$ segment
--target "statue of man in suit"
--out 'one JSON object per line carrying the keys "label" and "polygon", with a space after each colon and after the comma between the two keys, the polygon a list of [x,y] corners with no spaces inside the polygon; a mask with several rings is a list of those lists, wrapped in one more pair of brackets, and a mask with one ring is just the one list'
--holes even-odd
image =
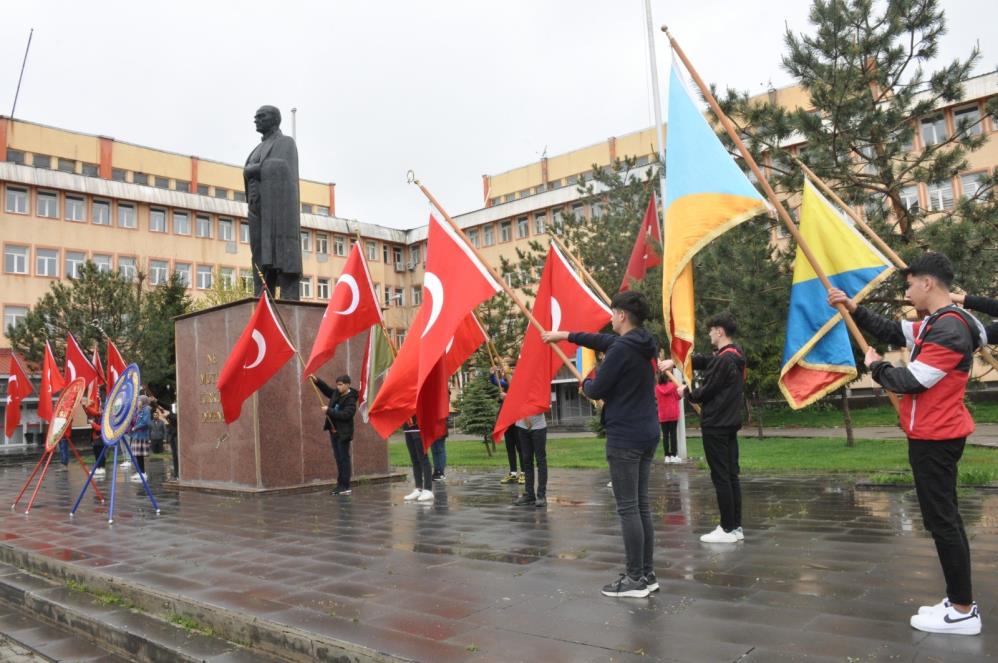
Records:
{"label": "statue of man in suit", "polygon": [[244,168],[244,181],[248,205],[248,218],[254,278],[254,292],[258,297],[263,286],[258,269],[262,274],[271,292],[283,299],[298,301],[302,269],[298,161],[298,154],[294,140],[280,132],[281,115],[277,107],[266,105],[258,109],[254,117],[256,131],[262,134],[262,141],[250,154]]}

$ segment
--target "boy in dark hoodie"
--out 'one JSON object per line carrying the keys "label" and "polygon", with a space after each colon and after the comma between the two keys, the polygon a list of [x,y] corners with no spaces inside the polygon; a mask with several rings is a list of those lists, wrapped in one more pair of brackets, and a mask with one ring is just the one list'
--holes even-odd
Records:
{"label": "boy in dark hoodie", "polygon": [[555,331],[545,332],[541,337],[548,343],[568,341],[606,354],[594,377],[583,382],[583,393],[593,400],[603,399],[602,422],[606,430],[606,451],[617,509],[621,522],[626,558],[626,572],[613,582],[603,587],[602,592],[605,596],[642,598],[659,589],[653,569],[654,534],[648,492],[650,470],[659,438],[655,384],[654,360],[657,355],[657,343],[642,325],[650,316],[648,302],[641,293],[628,291],[615,294],[611,301],[613,331],[619,335]]}
{"label": "boy in dark hoodie", "polygon": [[[736,543],[744,538],[741,522],[742,507],[739,474],[739,453],[737,433],[742,424],[743,392],[746,363],[744,353],[731,341],[738,331],[734,316],[727,312],[722,312],[707,320],[710,342],[715,351],[711,356],[694,354],[692,361],[694,370],[701,371],[701,387],[690,390],[685,386],[679,388],[679,396],[702,405],[701,426],[704,450],[717,497],[721,523],[715,530],[700,537],[705,543]],[[670,359],[659,362],[660,371],[671,370],[675,365]]]}
{"label": "boy in dark hoodie", "polygon": [[347,496],[351,494],[352,463],[350,446],[354,433],[354,417],[357,409],[358,391],[351,387],[351,379],[349,375],[341,375],[335,379],[335,388],[331,387],[316,375],[310,377],[318,388],[329,400],[328,406],[322,408],[325,418],[323,429],[329,432],[332,447],[337,468],[337,486],[330,494]]}

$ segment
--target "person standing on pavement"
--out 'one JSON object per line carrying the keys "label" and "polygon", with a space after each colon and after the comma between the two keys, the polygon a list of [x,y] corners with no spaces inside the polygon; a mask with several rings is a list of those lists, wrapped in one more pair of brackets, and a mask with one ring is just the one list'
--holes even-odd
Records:
{"label": "person standing on pavement", "polygon": [[350,376],[344,374],[335,379],[335,388],[331,387],[316,375],[309,376],[322,393],[331,400],[323,410],[324,418],[323,430],[328,431],[337,468],[337,487],[330,492],[334,495],[351,495],[352,463],[350,446],[354,433],[354,418],[357,409],[358,391],[352,388]]}
{"label": "person standing on pavement", "polygon": [[993,321],[990,325],[985,326],[988,344],[998,344],[998,299],[955,293],[950,292],[950,298],[953,303],[962,305],[964,308],[984,313],[992,317]]}
{"label": "person standing on pavement", "polygon": [[135,473],[131,476],[130,481],[141,484],[146,473],[146,458],[150,455],[151,447],[149,435],[149,429],[152,416],[151,409],[149,405],[150,400],[148,396],[143,395],[138,398],[138,412],[132,426],[130,438],[130,446],[137,465]]}
{"label": "person standing on pavement", "polygon": [[670,380],[664,372],[660,372],[655,390],[659,421],[661,429],[664,454],[664,462],[668,464],[682,461],[677,455],[678,435],[678,424],[680,401],[676,385]]}
{"label": "person standing on pavement", "polygon": [[[545,416],[543,412],[516,421],[517,434],[520,444],[522,456],[522,465],[525,478],[525,492],[513,503],[518,506],[526,506],[547,507],[546,494],[548,471],[546,451],[547,429]],[[537,470],[535,491],[535,481],[534,470],[535,462]]]}
{"label": "person standing on pavement", "polygon": [[106,460],[106,454],[102,458],[101,453],[104,446],[101,434],[102,413],[99,395],[93,401],[88,398],[84,398],[83,403],[85,412],[91,431],[91,446],[94,456],[96,467],[93,474],[94,478],[104,478],[106,474],[105,464]]}
{"label": "person standing on pavement", "polygon": [[606,353],[594,377],[583,381],[583,393],[591,399],[605,401],[601,416],[606,432],[606,452],[618,514],[621,521],[627,569],[618,579],[603,587],[602,592],[605,596],[642,598],[659,589],[653,566],[654,534],[648,491],[651,464],[659,441],[659,429],[654,391],[657,343],[642,324],[650,317],[649,305],[643,294],[631,290],[614,294],[610,303],[613,334],[549,331],[541,335],[546,343],[566,341]]}
{"label": "person standing on pavement", "polygon": [[[523,456],[515,426],[511,426],[504,432],[504,443],[508,457],[509,473],[499,481],[504,484],[513,483],[523,484],[525,480],[522,470],[523,466]],[[489,381],[499,388],[500,407],[507,394],[511,377],[512,364],[506,364],[507,367],[491,367]],[[518,475],[517,466],[518,459],[521,470]]]}
{"label": "person standing on pavement", "polygon": [[404,497],[404,501],[427,503],[434,501],[434,494],[432,490],[432,477],[429,459],[424,448],[417,420],[414,416],[404,425],[404,438],[412,466],[415,489]]}
{"label": "person standing on pavement", "polygon": [[[740,485],[739,451],[737,434],[742,424],[743,393],[746,365],[744,354],[732,341],[737,332],[737,325],[734,317],[727,311],[714,316],[707,321],[711,345],[715,350],[712,356],[694,354],[692,361],[694,370],[702,372],[701,386],[688,392],[685,385],[677,390],[678,396],[701,405],[701,427],[704,451],[715,489],[721,522],[716,529],[700,537],[701,541],[707,543],[735,543],[744,539],[741,519],[742,513],[742,499]],[[660,371],[672,370],[676,364],[671,360],[659,361]]]}
{"label": "person standing on pavement", "polygon": [[886,344],[911,348],[907,365],[895,366],[885,360],[870,346],[864,359],[875,381],[889,391],[902,395],[899,420],[908,440],[908,454],[924,525],[933,537],[946,584],[946,596],[936,605],[922,606],[910,619],[910,626],[924,632],[975,635],[981,632],[981,617],[972,596],[970,547],[957,502],[958,463],[975,424],[963,401],[972,369],[974,352],[987,343],[987,333],[982,324],[970,314],[952,304],[949,288],[954,278],[953,266],[944,254],[929,251],[910,263],[902,272],[907,282],[906,296],[918,312],[926,316],[918,321],[886,319],[858,305],[839,289],[828,290],[829,305],[843,304],[852,314],[856,324]]}

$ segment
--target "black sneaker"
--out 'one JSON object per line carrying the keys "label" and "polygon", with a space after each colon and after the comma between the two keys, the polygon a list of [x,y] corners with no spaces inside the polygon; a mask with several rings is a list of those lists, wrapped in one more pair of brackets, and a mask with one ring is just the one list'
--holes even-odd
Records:
{"label": "black sneaker", "polygon": [[339,488],[332,490],[330,494],[335,495],[350,495],[352,492],[350,488]]}
{"label": "black sneaker", "polygon": [[654,592],[659,591],[660,587],[654,572],[650,572],[650,573],[646,575],[644,579],[647,586],[649,592]]}
{"label": "black sneaker", "polygon": [[435,473],[431,478],[435,481],[441,481],[445,480],[445,476],[442,472],[440,473]]}
{"label": "black sneaker", "polygon": [[613,597],[643,598],[648,596],[650,592],[644,579],[642,578],[635,580],[630,578],[625,574],[620,574],[619,579],[603,587],[601,593],[606,596]]}
{"label": "black sneaker", "polygon": [[523,506],[534,505],[536,502],[536,498],[525,495],[520,495],[513,503],[513,505],[518,506]]}
{"label": "black sneaker", "polygon": [[547,502],[546,497],[537,497],[535,501],[535,506],[538,507],[545,507],[547,506]]}

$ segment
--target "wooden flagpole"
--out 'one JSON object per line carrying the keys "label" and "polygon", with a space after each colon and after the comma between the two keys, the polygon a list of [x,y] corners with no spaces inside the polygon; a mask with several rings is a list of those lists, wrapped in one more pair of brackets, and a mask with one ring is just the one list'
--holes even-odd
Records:
{"label": "wooden flagpole", "polygon": [[[666,33],[673,51],[680,59],[696,84],[704,98],[758,181],[770,203],[774,208],[810,264],[816,275],[827,290],[831,290],[833,286],[794,222],[738,134],[730,120],[720,108],[718,103],[666,26],[662,26],[662,31]],[[864,354],[870,347],[848,310],[843,303],[838,303],[836,307],[857,345]],[[897,411],[899,408],[896,396],[891,392],[886,393]]]}
{"label": "wooden flagpole", "polygon": [[[496,281],[530,323],[542,334],[547,331],[536,319],[522,301],[491,264],[485,259],[477,248],[473,246],[461,229],[423,184],[415,178],[414,173],[410,170],[407,174],[408,183],[416,184],[429,201],[440,213],[455,232],[460,236],[467,246],[490,272]],[[563,362],[580,384],[583,382],[583,377],[579,373],[575,365],[555,343],[550,346],[554,352]]]}

